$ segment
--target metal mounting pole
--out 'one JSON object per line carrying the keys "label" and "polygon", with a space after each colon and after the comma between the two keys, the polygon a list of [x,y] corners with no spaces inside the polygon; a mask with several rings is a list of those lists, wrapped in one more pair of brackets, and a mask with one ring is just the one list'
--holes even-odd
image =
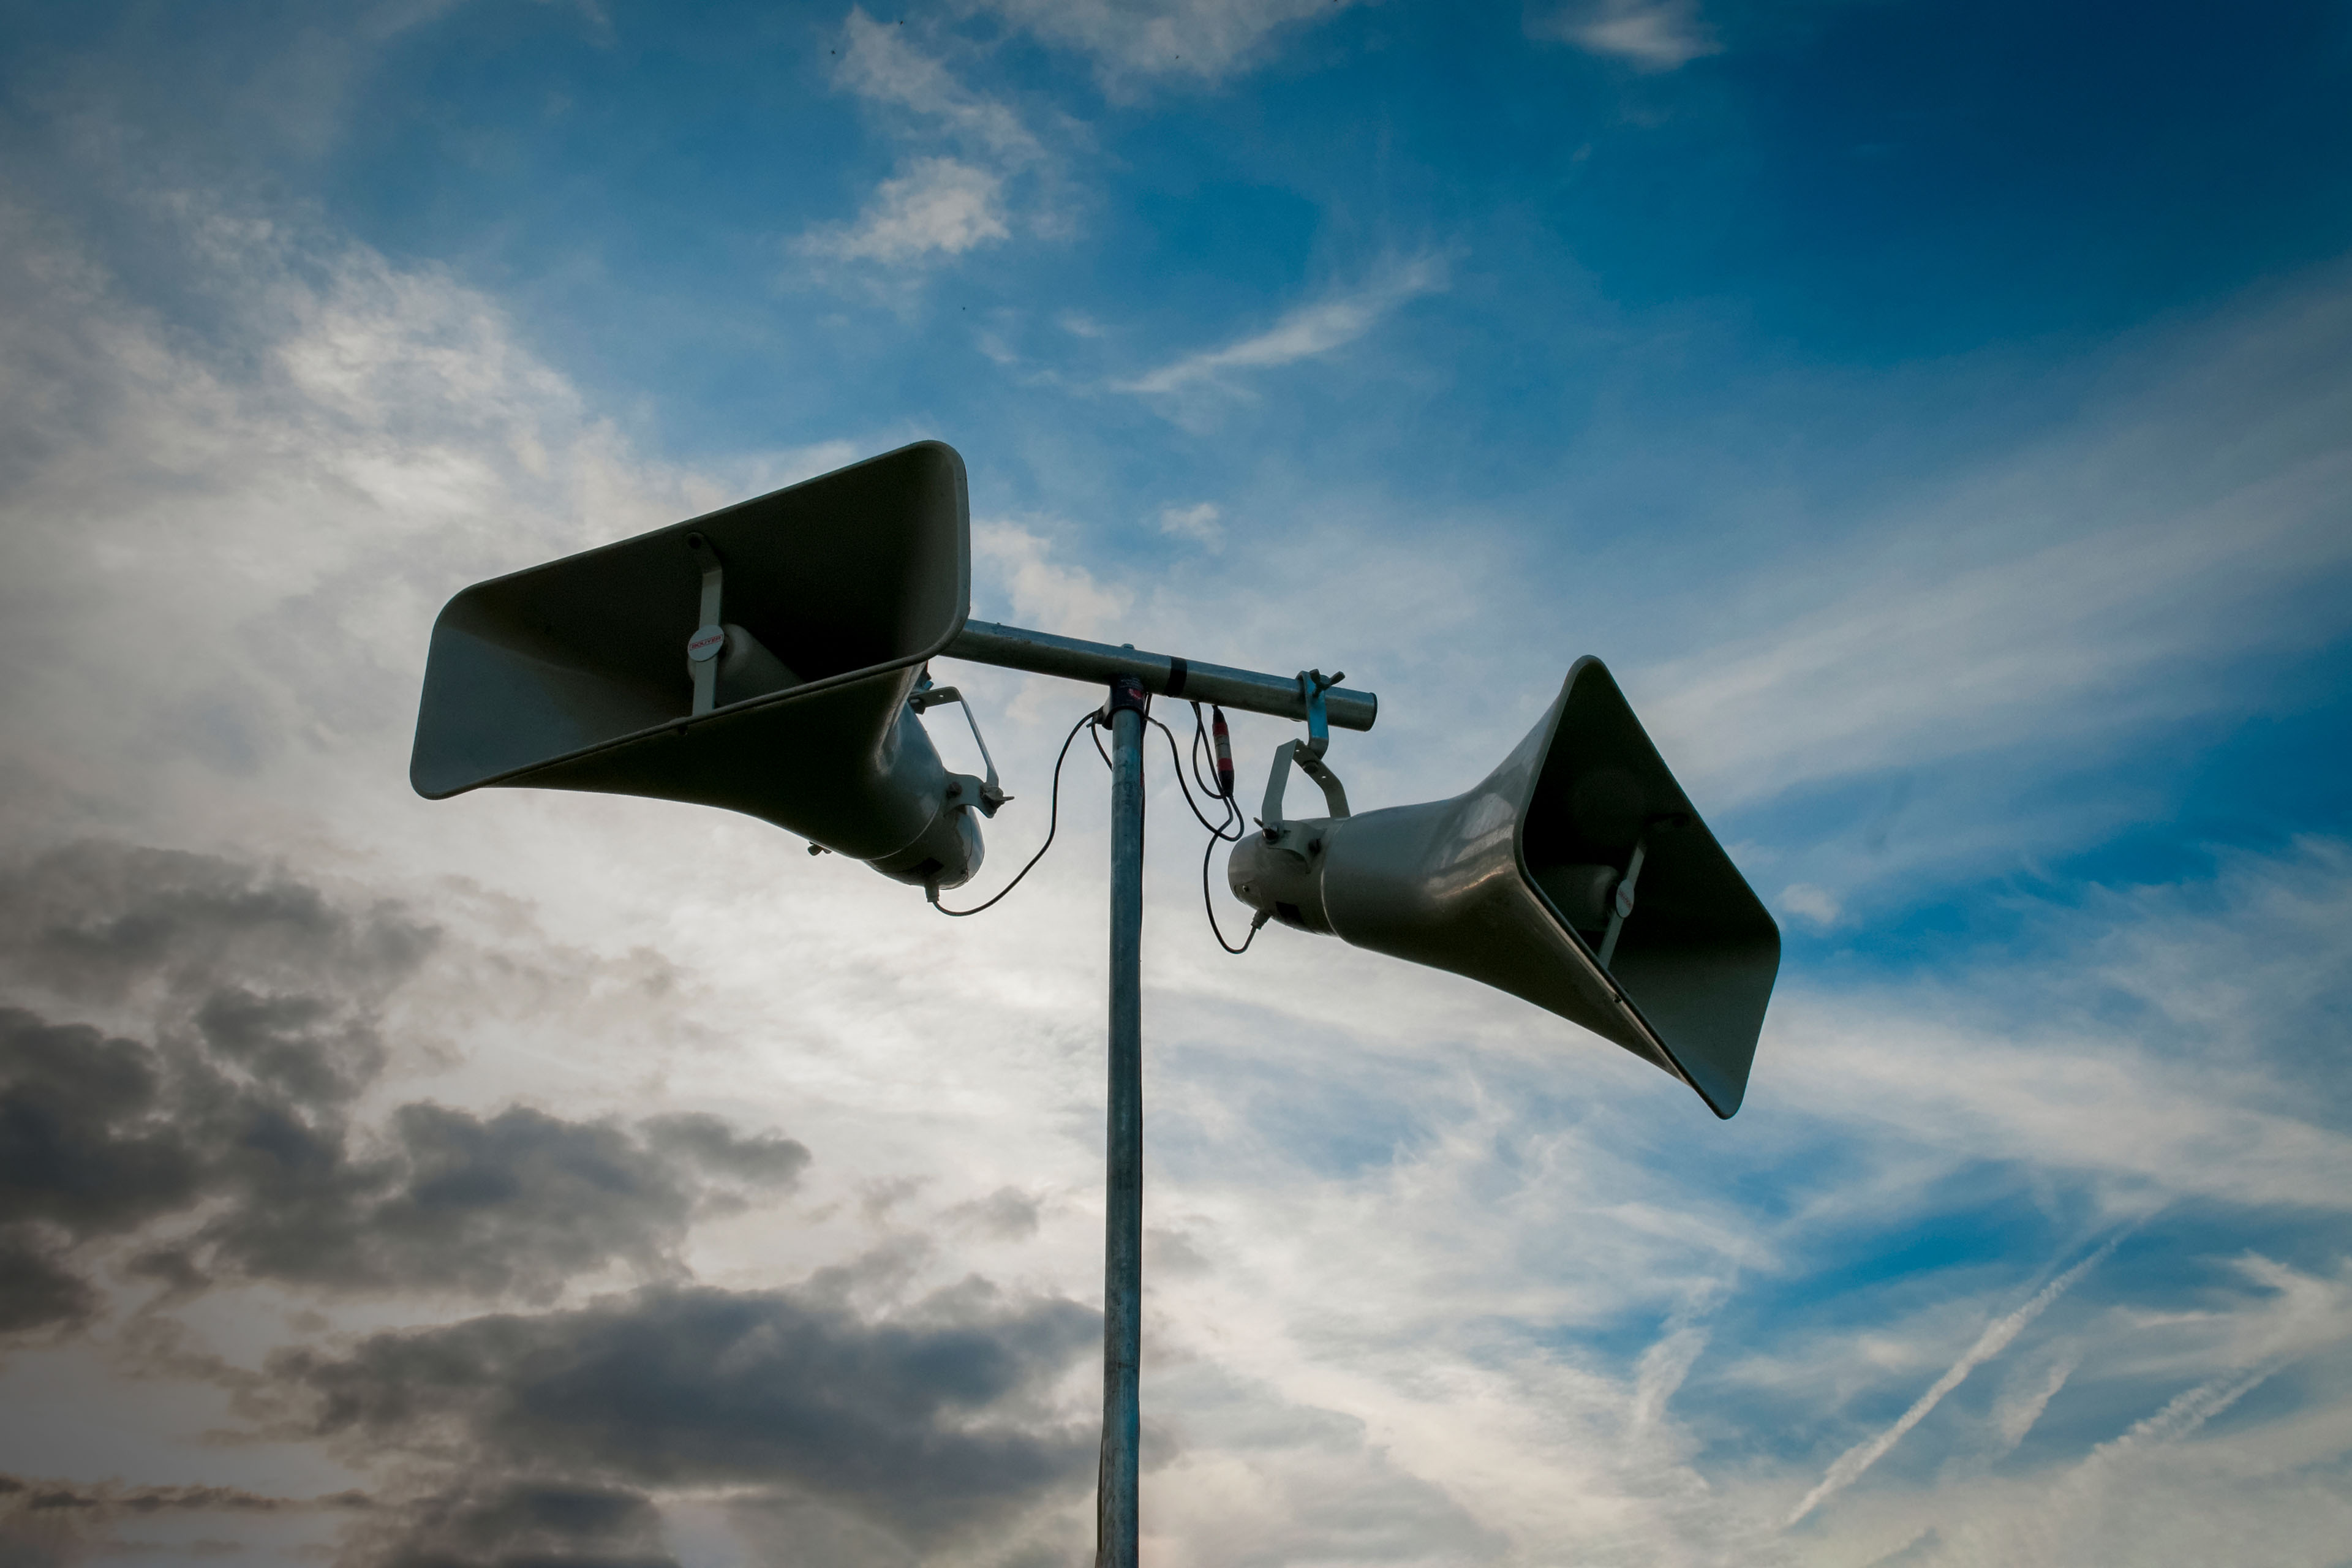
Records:
{"label": "metal mounting pole", "polygon": [[1144,689],[1139,679],[1122,675],[1110,682],[1113,773],[1110,900],[1106,1268],[1104,1314],[1104,1415],[1098,1476],[1097,1568],[1137,1568],[1138,1532],[1142,1206],[1142,1095],[1140,1064],[1140,953],[1145,805],[1143,773]]}
{"label": "metal mounting pole", "polygon": [[1296,678],[1199,662],[992,623],[969,619],[943,651],[945,657],[1091,683],[1132,676],[1150,693],[1293,720],[1310,720],[1311,697],[1320,695],[1329,726],[1354,731],[1370,731],[1377,719],[1378,699],[1371,693],[1318,682],[1312,693]]}

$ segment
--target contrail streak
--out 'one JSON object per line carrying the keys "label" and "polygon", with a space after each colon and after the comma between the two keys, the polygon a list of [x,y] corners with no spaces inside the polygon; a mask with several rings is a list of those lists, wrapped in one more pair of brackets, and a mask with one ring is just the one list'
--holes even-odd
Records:
{"label": "contrail streak", "polygon": [[1855,1480],[1891,1448],[1976,1368],[2006,1348],[2015,1337],[2085,1272],[2111,1253],[2122,1238],[2120,1234],[2050,1282],[2021,1307],[1988,1326],[1977,1341],[1921,1397],[1885,1431],[1846,1451],[1832,1463],[1819,1484],[1808,1493],[1787,1520],[1784,1528],[1797,1524],[1821,1503]]}

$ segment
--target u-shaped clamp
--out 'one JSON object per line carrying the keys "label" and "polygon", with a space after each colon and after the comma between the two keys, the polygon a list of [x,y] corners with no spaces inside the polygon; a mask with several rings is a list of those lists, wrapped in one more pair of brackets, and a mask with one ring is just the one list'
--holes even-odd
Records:
{"label": "u-shaped clamp", "polygon": [[1345,818],[1351,815],[1343,784],[1314,749],[1314,742],[1289,741],[1276,750],[1260,819],[1265,837],[1271,842],[1279,837],[1282,824],[1281,809],[1290,766],[1294,763],[1320,786],[1330,818]]}

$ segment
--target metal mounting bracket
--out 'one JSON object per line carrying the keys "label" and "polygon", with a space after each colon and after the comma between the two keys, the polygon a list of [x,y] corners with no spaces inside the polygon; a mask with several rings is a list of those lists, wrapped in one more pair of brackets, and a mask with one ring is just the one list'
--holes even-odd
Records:
{"label": "metal mounting bracket", "polygon": [[1319,785],[1330,817],[1341,819],[1351,815],[1343,785],[1335,773],[1310,750],[1311,742],[1293,740],[1276,748],[1259,822],[1269,842],[1279,837],[1283,821],[1281,810],[1289,768],[1293,762]]}
{"label": "metal mounting bracket", "polygon": [[692,715],[709,713],[716,706],[719,659],[726,646],[726,634],[720,620],[723,565],[703,533],[688,533],[686,542],[700,567],[701,576],[698,626],[688,643],[688,671],[692,684]]}
{"label": "metal mounting bracket", "polygon": [[998,773],[979,727],[971,705],[955,686],[930,687],[927,672],[921,687],[908,698],[908,705],[918,716],[930,708],[953,702],[961,706],[986,768],[986,777],[978,788],[979,806],[984,816],[992,817],[997,809],[1013,798],[1005,794],[1000,784]]}
{"label": "metal mounting bracket", "polygon": [[1605,931],[1596,956],[1600,967],[1605,972],[1609,970],[1625,921],[1634,908],[1636,883],[1646,856],[1649,831],[1645,828],[1633,846],[1626,872],[1617,882],[1612,900]]}

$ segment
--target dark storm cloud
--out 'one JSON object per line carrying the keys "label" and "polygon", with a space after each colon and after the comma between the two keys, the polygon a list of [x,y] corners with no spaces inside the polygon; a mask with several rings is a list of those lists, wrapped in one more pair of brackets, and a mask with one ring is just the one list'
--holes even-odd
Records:
{"label": "dark storm cloud", "polygon": [[[349,1049],[384,994],[415,972],[439,938],[435,929],[390,900],[341,900],[286,875],[215,857],[85,841],[0,874],[0,961],[12,977],[76,1001],[119,1001],[144,994],[161,1002],[165,1016],[212,1010],[208,1021],[225,1051],[250,1053],[263,1068],[279,1063],[289,1026],[302,1036],[334,1035]],[[312,1009],[307,1017],[294,1018],[284,1009],[299,1004]]]}
{"label": "dark storm cloud", "polygon": [[96,1311],[98,1294],[64,1263],[64,1247],[33,1226],[0,1226],[0,1334],[34,1329],[56,1322],[81,1321]]}
{"label": "dark storm cloud", "polygon": [[164,1065],[158,1053],[131,1039],[107,1037],[87,1025],[53,1025],[20,1008],[0,1008],[0,1211],[15,1221],[37,1220],[69,1234],[86,1236],[124,1229],[191,1202],[203,1178],[203,1162],[186,1132],[159,1116],[165,1104]]}
{"label": "dark storm cloud", "polygon": [[[487,1118],[426,1102],[401,1106],[375,1137],[356,1130],[334,1102],[303,1101],[275,1083],[232,1076],[215,1054],[152,1047],[79,1025],[54,1025],[20,1009],[0,1009],[0,1205],[14,1223],[0,1231],[0,1247],[19,1263],[0,1290],[0,1325],[21,1328],[86,1316],[95,1299],[61,1263],[67,1248],[226,1198],[229,1202],[183,1237],[142,1256],[137,1272],[185,1289],[220,1273],[338,1289],[430,1289],[551,1298],[569,1277],[617,1261],[651,1275],[676,1271],[675,1252],[698,1210],[744,1186],[787,1187],[810,1158],[803,1145],[776,1135],[745,1136],[714,1121],[660,1119],[636,1129],[616,1121],[575,1122],[519,1106]],[[305,1073],[314,1088],[334,1082],[332,1072]]]}
{"label": "dark storm cloud", "polygon": [[389,1152],[369,1161],[309,1146],[289,1131],[286,1145],[241,1150],[251,1200],[199,1234],[217,1260],[256,1276],[342,1288],[425,1286],[550,1297],[571,1275],[619,1260],[649,1274],[674,1270],[673,1251],[709,1191],[697,1165],[769,1187],[788,1185],[809,1160],[802,1144],[778,1137],[742,1138],[722,1124],[698,1131],[698,1144],[683,1159],[662,1146],[674,1131],[662,1121],[635,1131],[616,1122],[572,1122],[521,1107],[485,1119],[429,1103],[413,1103],[393,1114]]}
{"label": "dark storm cloud", "polygon": [[389,1149],[376,1158],[352,1157],[339,1129],[328,1139],[290,1122],[272,1127],[227,1153],[247,1199],[198,1233],[197,1247],[210,1246],[213,1265],[256,1276],[331,1287],[379,1289],[402,1285],[542,1293],[557,1289],[567,1275],[616,1257],[645,1268],[658,1267],[662,1245],[683,1231],[692,1201],[667,1168],[617,1127],[574,1124],[520,1108],[488,1121],[430,1104],[412,1104],[394,1113]]}
{"label": "dark storm cloud", "polygon": [[292,1499],[258,1493],[241,1488],[196,1485],[127,1486],[117,1484],[92,1485],[31,1479],[0,1473],[0,1509],[23,1512],[58,1511],[86,1513],[114,1511],[134,1514],[205,1511],[266,1513],[326,1509],[366,1509],[373,1501],[365,1493],[349,1491],[314,1499]]}
{"label": "dark storm cloud", "polygon": [[[327,1510],[365,1510],[374,1506],[369,1495],[353,1491],[305,1500],[268,1495],[239,1488],[197,1485],[127,1486],[116,1482],[95,1485],[0,1475],[0,1564],[9,1568],[34,1568],[80,1562],[98,1555],[121,1556],[142,1548],[110,1537],[111,1527],[121,1521],[166,1515],[215,1514],[248,1517]],[[180,1544],[173,1555],[242,1555],[238,1542],[218,1542]]]}
{"label": "dark storm cloud", "polygon": [[661,1152],[690,1162],[709,1173],[762,1186],[793,1182],[810,1161],[808,1151],[796,1142],[772,1135],[745,1139],[721,1119],[705,1113],[676,1113],[647,1119],[638,1124],[650,1145]]}
{"label": "dark storm cloud", "polygon": [[1063,1424],[1045,1405],[1050,1387],[1094,1348],[1100,1320],[1094,1310],[1063,1300],[1014,1300],[977,1280],[932,1296],[900,1314],[870,1319],[849,1304],[840,1281],[823,1275],[799,1289],[762,1292],[655,1287],[577,1310],[536,1315],[495,1315],[425,1331],[376,1334],[340,1357],[290,1351],[274,1360],[271,1370],[310,1401],[312,1430],[373,1455],[403,1452],[451,1464],[468,1475],[558,1476],[574,1482],[637,1489],[734,1485],[841,1511],[918,1547],[986,1525],[1089,1479],[1093,1432]]}
{"label": "dark storm cloud", "polygon": [[287,879],[208,858],[85,844],[0,879],[0,977],[11,989],[153,1016],[154,1039],[142,1041],[0,1002],[0,1331],[79,1322],[98,1309],[100,1298],[71,1261],[77,1248],[181,1215],[192,1223],[132,1259],[131,1273],[184,1293],[222,1274],[344,1290],[418,1289],[551,1299],[569,1277],[618,1262],[650,1277],[678,1272],[676,1252],[697,1214],[792,1184],[810,1160],[803,1145],[775,1134],[746,1135],[709,1115],[577,1122],[520,1106],[486,1117],[426,1102],[400,1106],[380,1129],[355,1124],[349,1105],[383,1068],[378,1009],[433,948],[432,931],[392,904],[341,901]]}
{"label": "dark storm cloud", "polygon": [[347,1543],[341,1561],[372,1568],[677,1568],[676,1560],[661,1545],[661,1514],[649,1498],[635,1489],[550,1480],[511,1479],[466,1486],[413,1501],[377,1526],[363,1530]]}

